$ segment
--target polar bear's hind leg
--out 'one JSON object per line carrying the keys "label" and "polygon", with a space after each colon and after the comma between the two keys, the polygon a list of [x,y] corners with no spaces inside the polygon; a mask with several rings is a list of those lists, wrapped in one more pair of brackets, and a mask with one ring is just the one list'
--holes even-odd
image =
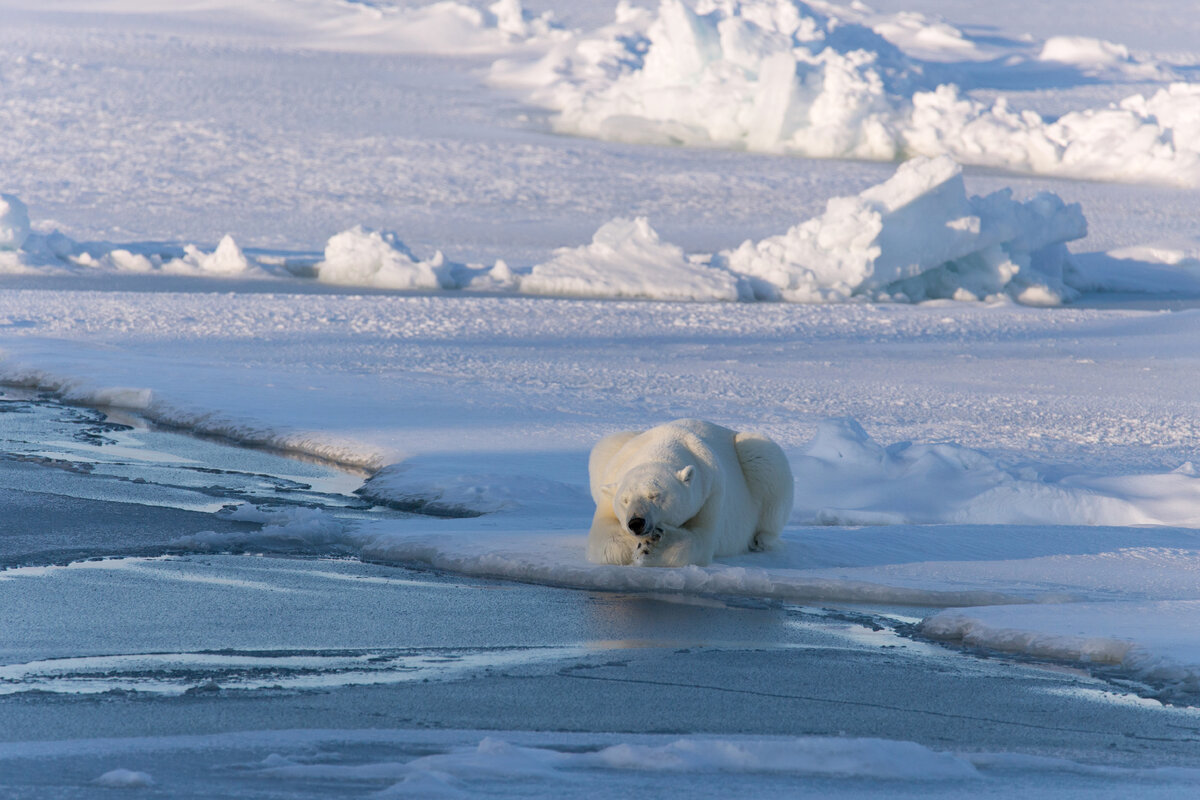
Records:
{"label": "polar bear's hind leg", "polygon": [[771,547],[778,539],[791,514],[793,505],[794,483],[789,463],[781,448],[771,440],[757,433],[738,433],[735,438],[734,445],[750,494],[757,502],[760,510],[758,523],[750,545],[750,550],[762,550]]}

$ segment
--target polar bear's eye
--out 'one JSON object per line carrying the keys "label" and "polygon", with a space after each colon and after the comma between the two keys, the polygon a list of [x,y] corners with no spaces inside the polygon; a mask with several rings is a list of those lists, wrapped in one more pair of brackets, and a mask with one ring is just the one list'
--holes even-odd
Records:
{"label": "polar bear's eye", "polygon": [[652,502],[657,501],[661,495],[657,492],[652,492],[647,495],[647,499]]}

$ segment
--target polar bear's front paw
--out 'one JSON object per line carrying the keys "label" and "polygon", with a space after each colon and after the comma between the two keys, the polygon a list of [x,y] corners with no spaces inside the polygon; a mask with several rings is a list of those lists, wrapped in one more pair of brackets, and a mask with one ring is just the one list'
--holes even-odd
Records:
{"label": "polar bear's front paw", "polygon": [[656,547],[662,539],[662,529],[655,529],[645,536],[638,537],[636,546],[634,552],[634,558],[633,563],[639,565],[643,563],[644,559],[652,556]]}

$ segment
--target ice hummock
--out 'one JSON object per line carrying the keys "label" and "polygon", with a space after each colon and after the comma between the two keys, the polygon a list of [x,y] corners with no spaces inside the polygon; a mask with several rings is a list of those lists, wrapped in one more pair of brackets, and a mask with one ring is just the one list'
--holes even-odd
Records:
{"label": "ice hummock", "polygon": [[1067,204],[1055,194],[1042,193],[1025,203],[1013,200],[1009,189],[981,197],[967,197],[960,167],[946,156],[933,159],[917,158],[900,165],[893,177],[854,196],[829,199],[825,213],[795,226],[787,232],[716,254],[686,257],[680,248],[663,243],[645,219],[611,221],[598,230],[591,245],[558,251],[551,261],[537,266],[519,283],[522,292],[599,297],[638,297],[662,300],[721,300],[752,299],[815,303],[862,299],[907,302],[935,299],[978,300],[1009,296],[1028,305],[1056,305],[1078,295],[1071,283],[1079,281],[1065,243],[1087,235],[1086,221],[1078,204]]}
{"label": "ice hummock", "polygon": [[[450,291],[475,290],[596,298],[633,298],[668,301],[725,301],[779,300],[810,303],[867,300],[915,302],[931,299],[977,300],[1010,297],[1029,305],[1056,305],[1076,296],[1074,285],[1087,283],[1077,275],[1065,243],[1087,234],[1081,208],[1047,192],[1021,203],[1006,189],[981,197],[967,197],[960,166],[947,157],[913,159],[900,165],[891,178],[854,196],[832,198],[821,216],[800,223],[787,232],[716,254],[687,254],[680,246],[663,240],[645,217],[612,220],[599,227],[588,245],[558,248],[549,260],[517,272],[500,259],[490,268],[453,262],[437,251],[425,259],[414,254],[396,234],[354,227],[329,238],[323,259],[309,269],[320,282],[396,290]],[[35,234],[17,255],[12,269],[89,270],[236,277],[269,275],[227,235],[210,254],[188,244],[180,258],[138,253],[117,246],[84,248],[58,233],[46,238]]]}
{"label": "ice hummock", "polygon": [[79,243],[58,231],[40,233],[32,231],[25,205],[18,198],[0,194],[0,252],[8,251],[0,262],[0,273],[89,274],[164,274],[221,278],[251,278],[268,277],[271,273],[244,252],[231,235],[226,234],[210,252],[190,243],[180,247],[165,247],[156,252],[132,245],[124,246],[108,243]]}
{"label": "ice hummock", "polygon": [[1086,222],[1078,204],[1067,205],[1056,195],[1044,193],[1025,203],[1014,201],[1008,189],[983,197],[967,197],[959,166],[948,158],[916,159],[901,165],[892,178],[853,197],[831,198],[823,215],[797,225],[784,234],[744,244],[720,256],[731,271],[752,278],[759,297],[805,302],[845,301],[855,295],[916,302],[931,298],[980,299],[1006,292],[1029,304],[1054,304],[1075,296],[1068,283],[1071,268],[1065,242],[1086,236]]}
{"label": "ice hummock", "polygon": [[324,251],[324,260],[316,266],[317,278],[323,282],[393,289],[435,289],[454,286],[448,274],[445,260],[440,251],[428,260],[418,260],[395,234],[364,230],[360,225],[329,238]]}
{"label": "ice hummock", "polygon": [[[503,58],[492,67],[493,83],[525,88],[533,101],[554,110],[553,126],[561,132],[613,140],[725,147],[817,157],[890,160],[915,155],[950,155],[962,163],[1093,180],[1152,182],[1193,186],[1200,184],[1200,84],[1180,82],[1103,107],[1075,110],[1052,119],[1032,111],[1010,108],[1004,97],[985,103],[908,55],[866,24],[861,8],[822,3],[819,10],[796,0],[662,0],[656,14],[619,6],[615,23],[590,32],[577,32],[558,43],[536,64]],[[1125,80],[1170,80],[1174,73],[1132,58],[1119,43],[1052,36],[1032,62],[1062,64],[1085,77],[1115,73]],[[910,18],[877,21],[877,28],[903,43],[918,40],[920,32],[943,48],[964,43],[960,33],[939,22]]]}

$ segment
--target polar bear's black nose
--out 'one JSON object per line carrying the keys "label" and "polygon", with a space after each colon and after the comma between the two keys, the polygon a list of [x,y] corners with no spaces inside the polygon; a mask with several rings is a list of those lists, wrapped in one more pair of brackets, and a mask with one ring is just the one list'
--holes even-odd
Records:
{"label": "polar bear's black nose", "polygon": [[633,517],[628,522],[628,527],[631,532],[636,535],[641,535],[646,527],[646,523],[644,519],[640,517]]}

